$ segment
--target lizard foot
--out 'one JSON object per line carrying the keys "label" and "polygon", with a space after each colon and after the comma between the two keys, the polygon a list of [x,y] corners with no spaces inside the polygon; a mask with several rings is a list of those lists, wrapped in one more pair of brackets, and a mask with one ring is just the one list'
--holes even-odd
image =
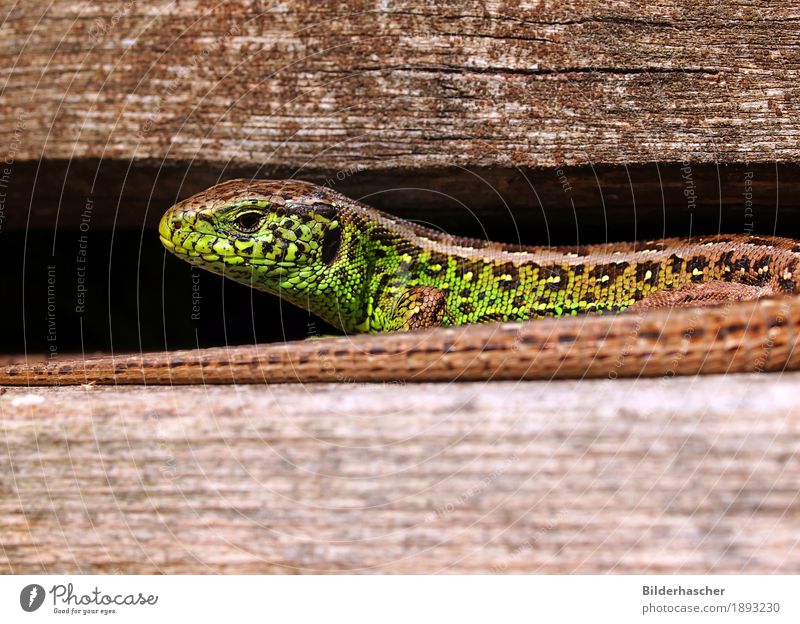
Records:
{"label": "lizard foot", "polygon": [[444,292],[437,288],[429,286],[416,286],[408,290],[398,298],[393,308],[392,319],[386,329],[390,331],[400,331],[427,328],[441,326],[446,311],[446,300]]}

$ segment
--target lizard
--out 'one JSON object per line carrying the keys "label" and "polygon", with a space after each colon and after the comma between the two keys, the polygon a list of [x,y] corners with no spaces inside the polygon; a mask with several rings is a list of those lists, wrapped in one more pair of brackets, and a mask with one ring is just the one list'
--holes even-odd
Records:
{"label": "lizard", "polygon": [[313,313],[345,333],[344,337],[276,344],[215,348],[0,367],[1,384],[281,382],[300,381],[421,381],[659,375],[800,368],[800,357],[794,350],[800,316],[797,288],[800,242],[775,236],[721,235],[638,242],[552,247],[529,247],[454,236],[384,213],[326,187],[296,180],[237,180],[220,183],[171,207],[160,220],[158,236],[167,250],[192,264],[278,296]]}

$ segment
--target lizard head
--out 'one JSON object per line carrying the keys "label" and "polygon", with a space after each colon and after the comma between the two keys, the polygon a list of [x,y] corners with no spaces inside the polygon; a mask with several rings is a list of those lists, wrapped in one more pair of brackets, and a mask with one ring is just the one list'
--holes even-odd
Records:
{"label": "lizard head", "polygon": [[336,260],[342,241],[339,205],[343,198],[333,191],[302,181],[232,180],[214,186],[175,205],[166,212],[160,221],[159,232],[162,243],[171,252],[193,264],[258,288],[286,296],[287,292],[300,292],[318,285],[325,269]]}

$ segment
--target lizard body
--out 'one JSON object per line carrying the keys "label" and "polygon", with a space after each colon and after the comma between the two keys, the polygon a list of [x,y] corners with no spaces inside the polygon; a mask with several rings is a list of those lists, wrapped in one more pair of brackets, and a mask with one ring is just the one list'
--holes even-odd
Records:
{"label": "lizard body", "polygon": [[265,381],[532,378],[611,374],[618,375],[773,370],[795,366],[793,347],[800,306],[795,296],[800,244],[790,239],[736,235],[569,247],[524,247],[451,236],[393,217],[327,189],[299,181],[232,180],[178,203],[163,216],[159,229],[162,242],[173,253],[194,264],[279,296],[320,316],[348,334],[386,332],[379,335],[169,353],[28,366],[15,365],[0,369],[0,383],[136,383],[261,382]]}

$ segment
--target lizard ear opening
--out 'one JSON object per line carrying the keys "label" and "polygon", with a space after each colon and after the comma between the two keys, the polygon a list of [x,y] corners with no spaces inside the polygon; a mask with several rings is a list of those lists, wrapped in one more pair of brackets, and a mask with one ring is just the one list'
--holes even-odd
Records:
{"label": "lizard ear opening", "polygon": [[341,232],[338,223],[334,222],[329,225],[323,239],[321,253],[324,264],[329,265],[336,259],[341,243]]}

